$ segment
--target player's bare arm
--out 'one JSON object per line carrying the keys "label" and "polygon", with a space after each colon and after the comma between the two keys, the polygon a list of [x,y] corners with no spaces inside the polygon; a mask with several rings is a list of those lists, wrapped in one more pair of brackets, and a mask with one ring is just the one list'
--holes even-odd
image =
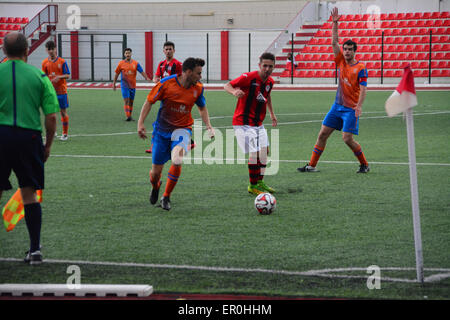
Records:
{"label": "player's bare arm", "polygon": [[145,72],[141,72],[142,77],[143,76],[146,81],[151,82],[152,81],[147,75]]}
{"label": "player's bare arm", "polygon": [[340,16],[338,13],[338,9],[333,7],[331,15],[332,17],[332,42],[333,52],[336,57],[338,55],[340,51],[338,37],[338,22],[340,18]]}
{"label": "player's bare arm", "polygon": [[201,108],[199,106],[198,108],[199,112],[202,119],[205,124],[207,130],[208,130],[210,137],[210,138],[214,138],[215,134],[215,132],[211,125],[209,115],[209,113],[206,107],[206,106]]}
{"label": "player's bare arm", "polygon": [[224,87],[225,91],[226,91],[234,96],[239,99],[240,98],[241,98],[246,94],[239,88],[234,88],[229,82],[227,83],[226,83]]}
{"label": "player's bare arm", "polygon": [[366,86],[360,85],[360,92],[359,99],[357,105],[355,109],[355,116],[358,117],[362,114],[362,106],[366,96],[367,88]]}
{"label": "player's bare arm", "polygon": [[138,121],[138,134],[141,139],[145,139],[147,138],[145,124],[145,120],[149,113],[150,113],[152,106],[152,104],[147,100],[146,100],[142,107]]}
{"label": "player's bare arm", "polygon": [[271,96],[269,95],[267,99],[267,107],[269,111],[270,117],[272,121],[272,126],[275,127],[277,126],[277,118],[273,110],[272,102],[271,100]]}
{"label": "player's bare arm", "polygon": [[113,80],[113,85],[112,85],[114,92],[116,89],[116,82],[118,78],[119,74],[115,74],[115,76]]}

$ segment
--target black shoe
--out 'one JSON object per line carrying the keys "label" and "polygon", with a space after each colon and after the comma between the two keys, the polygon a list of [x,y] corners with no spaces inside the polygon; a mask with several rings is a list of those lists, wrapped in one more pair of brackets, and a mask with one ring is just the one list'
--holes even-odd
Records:
{"label": "black shoe", "polygon": [[35,251],[31,253],[32,252],[28,251],[26,253],[26,257],[24,258],[24,262],[27,263],[29,263],[31,265],[37,265],[42,263],[42,255],[40,251],[38,250]]}
{"label": "black shoe", "polygon": [[156,204],[157,200],[158,200],[160,187],[161,185],[161,181],[160,181],[157,189],[153,188],[152,188],[150,196],[150,202],[152,205]]}
{"label": "black shoe", "polygon": [[160,201],[161,207],[165,210],[170,210],[171,208],[170,199],[169,197],[165,197],[163,196]]}
{"label": "black shoe", "polygon": [[358,171],[356,172],[359,173],[368,173],[370,170],[369,165],[365,166],[367,165],[360,165],[360,167]]}
{"label": "black shoe", "polygon": [[131,121],[135,121],[132,117],[128,117],[125,121],[129,121],[127,122]]}
{"label": "black shoe", "polygon": [[309,163],[303,167],[300,167],[296,169],[300,172],[316,172],[320,171],[318,170],[314,167],[310,166]]}

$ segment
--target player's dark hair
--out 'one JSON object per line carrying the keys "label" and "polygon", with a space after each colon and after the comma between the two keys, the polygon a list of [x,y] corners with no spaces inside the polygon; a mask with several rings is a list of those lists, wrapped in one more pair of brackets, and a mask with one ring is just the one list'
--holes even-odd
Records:
{"label": "player's dark hair", "polygon": [[174,50],[175,49],[175,45],[174,43],[170,41],[166,41],[163,46],[163,48],[167,46],[171,46]]}
{"label": "player's dark hair", "polygon": [[345,45],[349,46],[353,46],[354,51],[356,52],[357,50],[357,46],[356,42],[353,41],[349,39],[350,40],[345,41],[343,45],[343,49]]}
{"label": "player's dark hair", "polygon": [[45,47],[49,50],[55,49],[56,47],[56,45],[54,41],[50,40],[51,41],[46,42]]}
{"label": "player's dark hair", "polygon": [[130,48],[125,48],[124,53],[127,51],[133,52],[132,51],[132,49]]}
{"label": "player's dark hair", "polygon": [[28,47],[28,43],[26,38],[23,33],[15,32],[8,34],[4,39],[4,50],[6,54],[8,57],[21,58],[25,56]]}
{"label": "player's dark hair", "polygon": [[196,58],[190,57],[185,60],[182,65],[182,70],[183,72],[189,70],[194,70],[195,67],[199,66],[203,67],[205,65],[205,61],[204,60],[200,58]]}
{"label": "player's dark hair", "polygon": [[263,60],[271,60],[275,62],[275,55],[269,52],[264,52],[260,57],[259,59],[261,63],[262,61]]}

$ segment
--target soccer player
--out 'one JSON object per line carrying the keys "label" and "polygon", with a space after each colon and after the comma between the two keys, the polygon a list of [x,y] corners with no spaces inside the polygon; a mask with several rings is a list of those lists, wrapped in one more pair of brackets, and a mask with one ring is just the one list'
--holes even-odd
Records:
{"label": "soccer player", "polygon": [[[179,76],[182,74],[182,63],[174,58],[175,48],[175,44],[170,41],[166,41],[163,46],[163,52],[166,57],[167,58],[159,63],[153,79],[155,83],[159,82],[163,78],[175,74]],[[149,149],[145,150],[146,153],[152,153],[152,144]],[[195,147],[193,141],[191,143],[191,148]]]}
{"label": "soccer player", "polygon": [[335,58],[335,62],[338,68],[339,81],[335,101],[331,109],[325,117],[313,150],[311,158],[308,164],[297,169],[301,172],[317,172],[316,166],[325,148],[327,140],[334,130],[342,130],[342,136],[343,140],[356,156],[360,163],[360,167],[357,173],[367,173],[370,169],[367,161],[359,143],[354,140],[354,135],[358,135],[359,129],[359,117],[362,112],[362,106],[366,96],[367,82],[368,75],[367,70],[362,62],[355,60],[355,55],[357,48],[357,44],[351,40],[346,41],[343,45],[343,53],[340,49],[338,39],[338,21],[340,17],[338,13],[338,8],[332,9],[332,45]]}
{"label": "soccer player", "polygon": [[153,82],[157,83],[163,78],[174,74],[181,75],[182,71],[182,63],[174,58],[175,48],[175,44],[170,41],[166,41],[163,46],[163,52],[166,57],[167,58],[159,63],[153,79]]}
{"label": "soccer player", "polygon": [[204,60],[197,58],[188,58],[183,63],[181,76],[173,75],[162,79],[150,92],[142,108],[138,122],[138,136],[145,140],[147,132],[144,123],[154,103],[161,101],[156,120],[153,124],[153,142],[152,167],[149,175],[152,186],[150,197],[150,203],[155,204],[158,200],[161,183],[161,174],[165,163],[171,159],[172,163],[169,171],[164,194],[160,201],[161,207],[165,210],[171,210],[170,196],[180,176],[183,157],[187,152],[189,148],[193,122],[191,111],[195,103],[198,107],[200,115],[212,139],[215,133],[211,125],[205,99],[203,93],[203,85],[199,82],[201,78],[202,68],[205,64]]}
{"label": "soccer player", "polygon": [[45,44],[46,50],[48,54],[48,58],[44,59],[42,63],[42,70],[48,77],[52,83],[56,91],[59,103],[62,126],[62,134],[59,140],[64,141],[68,140],[69,121],[69,117],[67,109],[69,108],[66,79],[70,78],[70,72],[66,61],[62,58],[57,56],[57,51],[55,42],[50,40]]}
{"label": "soccer player", "polygon": [[[29,234],[30,248],[23,261],[33,265],[42,263],[42,255],[40,249],[40,241],[42,218],[42,209],[37,197],[36,190],[44,189],[44,164],[50,155],[50,151],[56,130],[57,114],[59,110],[58,100],[54,89],[48,77],[35,67],[27,64],[28,48],[27,38],[22,33],[12,32],[5,36],[3,49],[9,60],[0,65],[0,127],[0,199],[4,189],[9,191],[12,187],[9,178],[13,170],[19,185],[24,206],[26,226]],[[44,115],[44,124],[46,132],[45,146],[42,140],[41,110]]]}
{"label": "soccer player", "polygon": [[274,189],[266,185],[263,180],[267,161],[268,147],[269,146],[267,132],[263,124],[266,114],[266,108],[268,109],[271,117],[273,127],[277,126],[277,119],[274,113],[270,94],[274,84],[274,80],[271,76],[275,65],[275,56],[271,53],[266,52],[262,54],[259,60],[259,70],[243,74],[239,77],[225,84],[224,89],[238,99],[237,105],[234,114],[232,123],[235,130],[235,135],[239,146],[244,153],[249,155],[248,166],[250,182],[248,186],[248,192],[252,194],[258,194],[266,192],[275,193]]}
{"label": "soccer player", "polygon": [[136,89],[136,76],[138,71],[147,81],[151,81],[151,80],[144,71],[140,64],[136,61],[132,59],[132,49],[127,47],[124,51],[124,55],[125,59],[120,61],[115,71],[115,76],[113,82],[113,90],[116,91],[116,82],[120,73],[121,77],[121,89],[122,95],[124,102],[124,109],[126,117],[126,121],[133,121],[132,116],[133,106]]}

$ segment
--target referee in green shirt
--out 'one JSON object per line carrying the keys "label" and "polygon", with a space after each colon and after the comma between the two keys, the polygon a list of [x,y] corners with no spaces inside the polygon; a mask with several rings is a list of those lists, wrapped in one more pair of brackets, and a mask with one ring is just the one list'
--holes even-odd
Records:
{"label": "referee in green shirt", "polygon": [[[12,170],[16,175],[23,199],[25,214],[25,219],[30,239],[30,248],[24,261],[31,264],[38,264],[42,262],[42,255],[40,251],[40,239],[42,215],[41,206],[37,199],[36,190],[44,189],[44,162],[48,159],[56,128],[56,114],[60,111],[56,93],[50,81],[44,73],[35,67],[27,64],[28,46],[25,36],[21,33],[15,32],[7,34],[4,40],[3,50],[9,60],[0,64],[0,116],[0,198],[4,190],[12,189],[9,179]],[[45,117],[46,141],[43,145],[42,134],[41,116],[40,109]]]}

